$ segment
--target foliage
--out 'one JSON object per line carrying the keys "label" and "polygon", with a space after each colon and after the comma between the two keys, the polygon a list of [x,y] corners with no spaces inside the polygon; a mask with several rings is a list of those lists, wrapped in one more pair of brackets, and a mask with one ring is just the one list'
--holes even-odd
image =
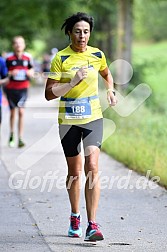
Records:
{"label": "foliage", "polygon": [[167,6],[167,1],[163,0],[147,0],[149,1],[141,0],[135,0],[134,11],[134,34],[136,39],[145,40],[149,40],[158,41],[163,40],[167,38],[166,20]]}
{"label": "foliage", "polygon": [[130,82],[129,89],[128,91],[132,90],[135,86],[141,83],[145,83],[149,85],[152,90],[152,94],[150,98],[146,102],[146,106],[153,112],[163,114],[167,114],[166,99],[167,91],[166,93],[167,63],[167,57],[164,53],[167,49],[167,42],[162,42],[154,44],[148,43],[144,45],[137,45],[139,44],[134,45],[133,56],[133,60],[132,67],[133,65],[134,74]]}
{"label": "foliage", "polygon": [[1,38],[6,38],[10,39],[17,34],[20,34],[24,36],[27,40],[32,38],[33,37],[39,32],[39,28],[43,26],[47,26],[47,23],[45,17],[45,6],[43,5],[43,1],[39,0],[31,1],[27,0],[21,1],[23,0],[10,0],[8,1],[1,1],[0,4],[1,13],[3,13],[0,18],[1,28],[0,32]]}
{"label": "foliage", "polygon": [[[68,43],[68,37],[65,41],[63,32],[60,29],[63,20],[74,12],[81,11],[87,12],[95,18],[95,32],[92,33],[90,44],[96,45],[105,51],[110,60],[113,60],[117,45],[116,39],[117,35],[117,10],[118,0],[110,0],[112,1],[104,0],[91,0],[87,1],[81,0],[49,0],[45,1],[39,0],[0,0],[0,12],[1,10],[0,21],[1,25],[0,32],[0,40],[1,46],[0,50],[9,50],[10,44],[12,37],[19,34],[24,36],[30,48],[34,39],[40,39],[44,41],[46,46],[46,50],[49,50],[54,47],[58,47],[59,49]],[[146,1],[144,0],[134,0],[134,34],[136,39],[150,39],[159,40],[167,37],[166,22],[167,1],[153,0]]]}
{"label": "foliage", "polygon": [[[66,18],[69,14],[73,12],[75,4],[74,5],[74,0],[69,1],[67,0],[55,0],[57,1],[51,0],[44,1],[40,0],[12,0],[6,1],[4,0],[0,2],[0,12],[4,14],[0,16],[1,29],[0,30],[0,36],[2,40],[7,38],[11,42],[12,37],[16,35],[20,35],[24,36],[29,45],[31,45],[32,40],[37,38],[46,41],[50,37],[50,33],[54,30],[56,34],[60,28],[62,20]],[[1,50],[5,49],[9,49],[7,44],[6,48],[2,48]]]}

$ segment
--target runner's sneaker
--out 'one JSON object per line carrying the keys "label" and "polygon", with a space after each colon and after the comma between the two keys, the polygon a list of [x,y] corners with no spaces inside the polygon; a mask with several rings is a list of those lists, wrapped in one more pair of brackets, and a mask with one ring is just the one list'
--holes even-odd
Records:
{"label": "runner's sneaker", "polygon": [[93,242],[97,241],[105,239],[104,238],[100,230],[99,229],[99,225],[96,223],[92,221],[89,221],[88,226],[86,232],[85,241],[95,241]]}
{"label": "runner's sneaker", "polygon": [[25,146],[25,143],[22,141],[23,140],[19,138],[18,147],[20,148]]}
{"label": "runner's sneaker", "polygon": [[74,216],[71,216],[70,219],[70,226],[68,232],[68,236],[70,237],[74,237],[78,238],[82,236],[82,228],[80,226],[80,218],[81,220],[80,214],[78,217]]}
{"label": "runner's sneaker", "polygon": [[15,144],[14,139],[13,133],[11,133],[9,140],[9,147],[12,147],[13,148]]}

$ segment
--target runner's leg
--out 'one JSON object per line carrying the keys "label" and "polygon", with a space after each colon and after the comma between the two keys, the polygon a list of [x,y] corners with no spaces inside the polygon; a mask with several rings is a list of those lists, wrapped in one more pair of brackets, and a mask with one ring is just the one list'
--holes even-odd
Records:
{"label": "runner's leg", "polygon": [[19,139],[22,139],[23,134],[24,120],[24,108],[20,108],[19,106],[18,111],[18,135]]}
{"label": "runner's leg", "polygon": [[102,141],[103,129],[103,119],[99,119],[88,123],[89,124],[83,126],[83,142],[85,158],[85,164],[84,166],[86,179],[85,190],[85,196],[87,212],[88,221],[95,221],[96,217],[96,213],[98,205],[100,194],[99,176],[98,171],[98,163],[101,145]]}
{"label": "runner's leg", "polygon": [[88,221],[95,221],[96,219],[96,213],[98,205],[100,194],[99,180],[98,171],[98,161],[100,150],[98,147],[94,146],[90,146],[89,149],[91,154],[85,157],[85,167],[84,165],[86,179],[85,190],[86,207],[87,211],[87,215]]}
{"label": "runner's leg", "polygon": [[80,190],[80,179],[82,168],[82,160],[80,152],[81,150],[80,146],[81,140],[81,131],[80,127],[76,126],[66,125],[59,125],[59,132],[61,140],[62,145],[66,159],[68,167],[68,171],[66,185],[69,196],[69,198],[71,206],[71,212],[74,213],[79,213]]}
{"label": "runner's leg", "polygon": [[78,156],[72,157],[66,157],[67,162],[68,166],[68,172],[66,184],[67,189],[71,206],[71,211],[74,213],[79,213],[80,209],[79,210],[80,193],[81,189],[80,180],[82,169],[82,159],[80,154],[76,155]]}
{"label": "runner's leg", "polygon": [[16,109],[17,108],[12,108],[10,111],[10,133],[13,133],[14,131],[15,115]]}

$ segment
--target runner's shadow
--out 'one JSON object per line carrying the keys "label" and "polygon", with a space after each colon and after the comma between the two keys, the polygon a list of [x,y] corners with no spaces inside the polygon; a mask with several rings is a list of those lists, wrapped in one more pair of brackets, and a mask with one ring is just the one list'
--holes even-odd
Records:
{"label": "runner's shadow", "polygon": [[[48,235],[44,237],[47,238],[55,237],[59,238],[63,238],[62,242],[58,241],[53,240],[55,241],[54,242],[57,246],[61,246],[61,245],[65,246],[82,247],[87,247],[85,248],[92,247],[90,248],[95,247],[97,247],[98,246],[99,248],[99,244],[97,242],[93,242],[83,241],[82,237],[81,239],[75,238],[71,238],[66,235],[56,234],[58,235]],[[67,238],[67,241],[65,242],[64,243],[64,238]],[[51,240],[50,242],[49,240],[48,244],[52,244]],[[71,243],[70,241],[71,239]]]}

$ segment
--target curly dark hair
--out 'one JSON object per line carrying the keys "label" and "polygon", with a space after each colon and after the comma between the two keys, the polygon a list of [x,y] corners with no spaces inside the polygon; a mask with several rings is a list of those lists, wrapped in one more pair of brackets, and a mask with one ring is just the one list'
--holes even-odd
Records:
{"label": "curly dark hair", "polygon": [[69,37],[68,31],[72,32],[72,30],[75,24],[76,23],[80,21],[84,21],[88,23],[89,23],[90,27],[90,33],[93,29],[94,24],[94,20],[93,17],[92,17],[85,13],[80,12],[76,12],[78,13],[74,14],[66,19],[61,28],[62,29],[60,30],[65,29],[65,35],[68,35]]}

